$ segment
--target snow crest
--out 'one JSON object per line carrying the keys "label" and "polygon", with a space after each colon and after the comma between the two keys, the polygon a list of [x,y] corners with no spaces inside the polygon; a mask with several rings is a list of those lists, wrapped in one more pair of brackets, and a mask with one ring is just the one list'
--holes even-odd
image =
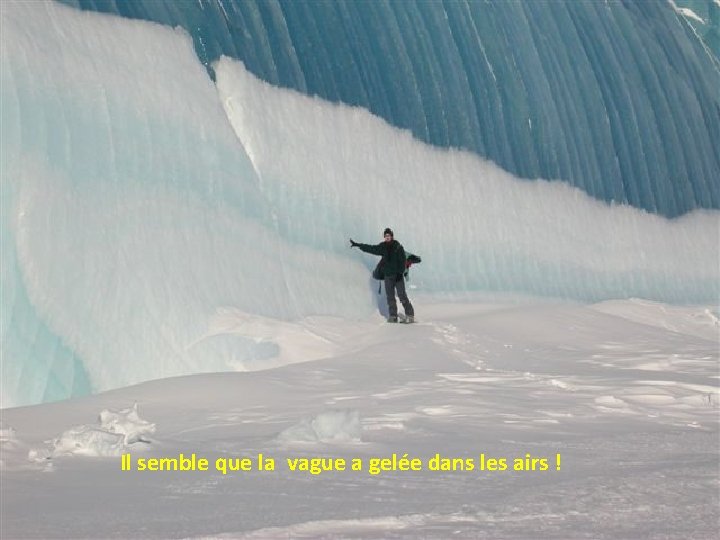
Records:
{"label": "snow crest", "polygon": [[311,418],[307,418],[280,433],[278,439],[283,442],[359,442],[361,438],[361,426],[360,415],[357,410],[338,410],[323,412]]}

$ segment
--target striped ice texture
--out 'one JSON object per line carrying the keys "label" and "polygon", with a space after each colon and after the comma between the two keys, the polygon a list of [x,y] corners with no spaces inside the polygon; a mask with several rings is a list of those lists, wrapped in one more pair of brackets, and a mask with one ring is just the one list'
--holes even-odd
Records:
{"label": "striped ice texture", "polygon": [[[364,108],[334,103],[261,81],[236,59],[223,58],[212,64],[213,81],[199,58],[191,36],[181,29],[81,11],[54,3],[3,2],[1,11],[2,197],[2,407],[36,403],[119,387],[149,379],[201,372],[260,367],[278,353],[268,339],[218,331],[211,322],[220,309],[291,321],[315,314],[364,319],[376,308],[366,269],[374,261],[347,248],[347,236],[372,243],[389,224],[407,247],[425,257],[413,280],[426,293],[504,291],[567,297],[586,301],[635,296],[670,302],[716,302],[718,295],[718,176],[699,177],[692,171],[716,168],[717,95],[708,97],[707,86],[719,80],[715,66],[697,58],[706,53],[686,36],[683,51],[696,65],[672,64],[666,70],[693,70],[700,82],[683,77],[689,131],[681,131],[664,108],[654,112],[657,142],[667,144],[663,129],[672,130],[681,146],[666,149],[623,146],[624,155],[651,168],[670,159],[681,175],[643,192],[683,202],[664,214],[696,209],[673,219],[626,205],[608,204],[565,182],[527,181],[511,173],[540,177],[539,169],[517,169],[524,160],[522,134],[513,135],[513,117],[527,113],[522,101],[488,102],[487,124],[469,128],[518,158],[514,166],[484,159],[474,152],[427,145],[428,136],[404,130]],[[621,162],[615,142],[599,140],[591,124],[583,136],[569,132],[545,150],[539,139],[533,152],[550,160],[591,153],[604,172],[605,160]],[[612,126],[611,115],[636,119],[637,140],[646,144],[637,110],[617,107],[599,122]],[[579,116],[586,99],[564,93],[553,102],[571,104]],[[363,72],[361,78],[393,87],[395,78]],[[519,61],[493,57],[495,76]],[[446,109],[447,134],[465,129]],[[496,93],[502,88],[466,78],[467,85]],[[608,64],[604,77],[615,84],[624,74]],[[436,72],[435,86],[441,94],[451,73]],[[531,115],[523,121],[539,130],[545,121]],[[582,167],[573,170],[582,181],[593,176]],[[426,98],[410,92],[407,105]],[[571,85],[562,92],[586,94]],[[704,125],[694,115],[710,114]],[[546,114],[538,102],[534,114]],[[492,116],[502,109],[504,121]]]}
{"label": "striped ice texture", "polygon": [[[442,147],[466,148],[521,178],[561,179],[602,200],[628,204],[673,218],[696,208],[720,207],[720,63],[717,56],[720,25],[719,0],[628,1],[518,0],[359,1],[355,0],[202,0],[183,2],[172,0],[63,0],[72,5],[185,28],[192,36],[198,57],[209,66],[222,55],[241,60],[249,71],[271,84],[367,109],[392,125],[410,130],[417,139]],[[705,25],[683,15],[683,5],[705,19]]]}

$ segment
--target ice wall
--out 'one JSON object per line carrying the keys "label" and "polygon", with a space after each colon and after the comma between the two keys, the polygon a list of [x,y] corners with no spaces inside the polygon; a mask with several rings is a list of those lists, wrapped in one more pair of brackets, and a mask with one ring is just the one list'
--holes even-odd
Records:
{"label": "ice wall", "polygon": [[674,221],[630,207],[607,205],[566,184],[521,180],[473,153],[430,146],[363,109],[337,105],[263,83],[232,59],[218,62],[216,86],[196,56],[187,33],[154,24],[78,11],[56,3],[3,2],[0,17],[2,246],[1,251],[2,406],[34,403],[131,384],[143,380],[198,372],[262,368],[278,353],[271,340],[248,333],[220,331],[211,324],[219,310],[288,321],[316,313],[357,319],[372,314],[375,295],[368,285],[368,269],[375,259],[347,248],[347,236],[372,243],[389,224],[407,247],[425,258],[412,279],[426,292],[493,290],[549,294],[588,300],[633,296],[670,301],[716,301],[718,294],[718,211],[697,211]]}
{"label": "ice wall", "polygon": [[210,335],[209,325],[218,308],[229,306],[240,311],[287,319],[318,313],[350,317],[367,315],[372,308],[365,271],[359,262],[285,242],[275,231],[274,216],[258,185],[258,177],[229,124],[212,83],[194,53],[190,38],[181,30],[78,11],[53,3],[3,2],[1,14],[2,192],[2,406],[32,403],[121,386],[148,379],[191,373],[252,367],[274,351],[250,337]]}
{"label": "ice wall", "polygon": [[500,165],[504,169],[522,178],[562,179],[600,199],[628,204],[673,218],[696,208],[720,208],[720,61],[711,48],[718,40],[718,1],[700,1],[709,20],[702,33],[668,1],[480,0],[421,1],[207,0],[180,2],[173,0],[65,0],[77,6],[184,27],[192,34],[198,56],[208,64],[223,54],[243,61],[250,72],[273,84],[367,109],[393,125],[411,130],[415,137],[437,146],[466,148]]}
{"label": "ice wall", "polygon": [[720,211],[698,211],[673,221],[632,207],[605,204],[564,183],[521,180],[469,152],[435,148],[415,140],[409,132],[396,129],[363,109],[336,105],[264,83],[248,72],[243,65],[225,57],[215,65],[218,89],[225,109],[260,178],[260,186],[277,212],[280,234],[294,243],[341,252],[345,247],[338,239],[338,230],[358,235],[359,240],[376,241],[386,223],[392,225],[399,240],[409,249],[426,257],[415,281],[431,291],[510,290],[591,300],[635,296],[671,301],[714,301],[720,289]]}

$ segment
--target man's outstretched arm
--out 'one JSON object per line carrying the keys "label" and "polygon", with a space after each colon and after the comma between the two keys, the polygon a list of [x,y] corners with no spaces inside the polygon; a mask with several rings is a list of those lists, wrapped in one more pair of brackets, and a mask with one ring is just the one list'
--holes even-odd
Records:
{"label": "man's outstretched arm", "polygon": [[377,245],[371,245],[360,243],[355,242],[354,240],[350,239],[351,247],[357,247],[362,251],[368,253],[380,256],[384,255],[382,249],[383,245],[382,243]]}

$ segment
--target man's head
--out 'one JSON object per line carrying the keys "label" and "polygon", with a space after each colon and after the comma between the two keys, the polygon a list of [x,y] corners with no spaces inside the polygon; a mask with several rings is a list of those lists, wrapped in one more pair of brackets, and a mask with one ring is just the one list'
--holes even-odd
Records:
{"label": "man's head", "polygon": [[394,236],[393,232],[389,227],[384,230],[383,236],[384,234],[384,239],[386,242],[390,242],[393,240]]}

